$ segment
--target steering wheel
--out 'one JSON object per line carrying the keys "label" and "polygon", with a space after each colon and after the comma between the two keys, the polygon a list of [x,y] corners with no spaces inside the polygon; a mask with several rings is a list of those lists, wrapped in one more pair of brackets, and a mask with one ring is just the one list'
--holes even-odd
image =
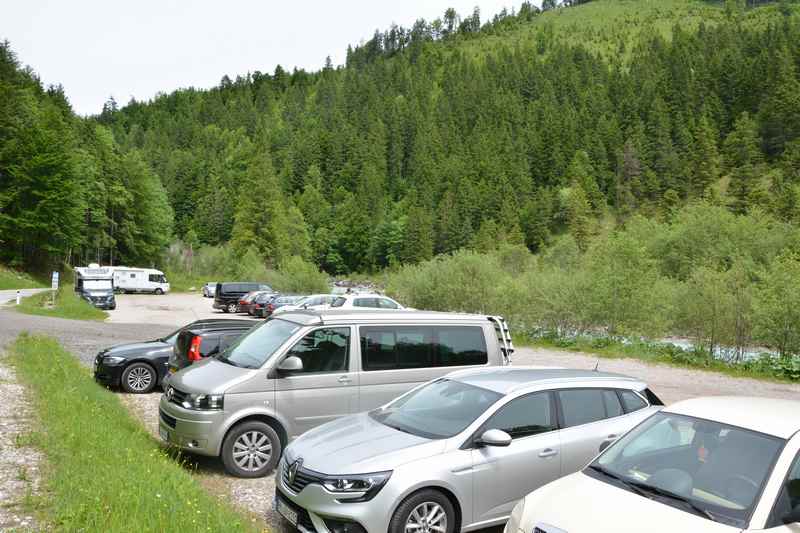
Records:
{"label": "steering wheel", "polygon": [[[730,498],[737,503],[746,503],[748,499],[751,500],[759,491],[760,485],[750,478],[744,475],[736,475],[728,477],[725,481],[725,488],[724,495],[726,498]],[[738,499],[733,496],[744,496],[741,501],[735,501]]]}

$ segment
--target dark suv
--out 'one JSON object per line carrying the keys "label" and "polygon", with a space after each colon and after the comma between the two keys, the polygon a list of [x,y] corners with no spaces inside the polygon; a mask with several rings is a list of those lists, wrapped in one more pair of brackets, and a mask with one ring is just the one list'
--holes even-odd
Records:
{"label": "dark suv", "polygon": [[169,358],[169,373],[172,374],[202,359],[214,356],[222,352],[258,323],[252,320],[221,320],[217,325],[207,328],[187,328],[178,334],[173,351]]}
{"label": "dark suv", "polygon": [[229,282],[221,283],[216,284],[213,307],[215,309],[220,309],[228,313],[235,313],[239,311],[239,301],[241,297],[250,292],[255,291],[267,291],[272,292],[272,289],[266,284],[250,282]]}
{"label": "dark suv", "polygon": [[199,331],[207,328],[224,327],[231,327],[235,324],[241,327],[251,327],[254,321],[242,319],[206,319],[193,322],[161,338],[142,342],[117,345],[100,351],[95,358],[93,367],[95,380],[107,386],[118,387],[129,393],[148,393],[162,381],[167,372],[168,363],[179,335],[183,330]]}

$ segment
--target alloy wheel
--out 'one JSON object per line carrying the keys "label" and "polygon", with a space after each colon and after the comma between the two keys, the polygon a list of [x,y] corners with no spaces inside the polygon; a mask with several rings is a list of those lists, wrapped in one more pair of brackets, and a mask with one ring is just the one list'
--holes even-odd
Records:
{"label": "alloy wheel", "polygon": [[130,388],[135,391],[143,391],[148,389],[152,381],[153,376],[149,370],[143,367],[138,367],[131,369],[127,376],[127,383]]}
{"label": "alloy wheel", "polygon": [[234,443],[232,453],[234,461],[237,466],[247,471],[257,471],[264,467],[270,460],[272,453],[272,445],[268,436],[259,431],[250,430],[244,433],[238,437]]}
{"label": "alloy wheel", "polygon": [[423,502],[414,508],[406,520],[405,529],[405,533],[446,533],[447,529],[447,515],[444,509],[438,503],[432,502]]}

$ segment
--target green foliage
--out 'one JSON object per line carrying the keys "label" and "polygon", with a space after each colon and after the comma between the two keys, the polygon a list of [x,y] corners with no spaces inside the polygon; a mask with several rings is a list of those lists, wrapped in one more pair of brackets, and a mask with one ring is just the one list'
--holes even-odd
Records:
{"label": "green foliage", "polygon": [[15,306],[16,310],[28,314],[80,320],[105,320],[108,316],[107,312],[96,308],[78,296],[71,287],[63,286],[56,293],[54,304],[52,306],[52,291],[47,291],[23,298],[19,306]]}
{"label": "green foliage", "polygon": [[42,472],[46,496],[39,503],[47,523],[55,529],[66,531],[96,531],[119,532],[130,531],[132,523],[140,531],[164,531],[169,530],[254,531],[245,519],[215,497],[206,493],[189,472],[178,463],[134,420],[116,395],[97,385],[85,367],[52,338],[22,334],[10,348],[11,360],[23,382],[30,387],[32,409],[39,421],[34,441],[44,454],[48,465]]}
{"label": "green foliage", "polygon": [[0,290],[6,290],[23,289],[44,287],[45,285],[40,281],[23,272],[5,268],[0,265]]}
{"label": "green foliage", "polygon": [[272,280],[273,288],[281,292],[288,293],[303,294],[324,293],[329,291],[330,287],[327,275],[319,271],[316,265],[305,260],[302,257],[294,255],[282,261],[276,274],[266,278]]}
{"label": "green foliage", "polygon": [[800,282],[800,262],[795,256],[787,254],[780,257],[761,275],[762,281],[756,289],[754,316],[755,335],[771,346],[775,347],[781,356],[800,353]]}

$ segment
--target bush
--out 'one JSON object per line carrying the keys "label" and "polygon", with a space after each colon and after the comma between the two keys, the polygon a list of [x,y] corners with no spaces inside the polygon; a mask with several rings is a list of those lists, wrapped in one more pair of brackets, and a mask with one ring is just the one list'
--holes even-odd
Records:
{"label": "bush", "polygon": [[299,256],[292,256],[281,263],[277,272],[272,272],[267,279],[271,279],[273,284],[273,288],[281,292],[303,294],[323,293],[328,292],[330,288],[327,275],[323,273],[313,264],[305,260]]}

